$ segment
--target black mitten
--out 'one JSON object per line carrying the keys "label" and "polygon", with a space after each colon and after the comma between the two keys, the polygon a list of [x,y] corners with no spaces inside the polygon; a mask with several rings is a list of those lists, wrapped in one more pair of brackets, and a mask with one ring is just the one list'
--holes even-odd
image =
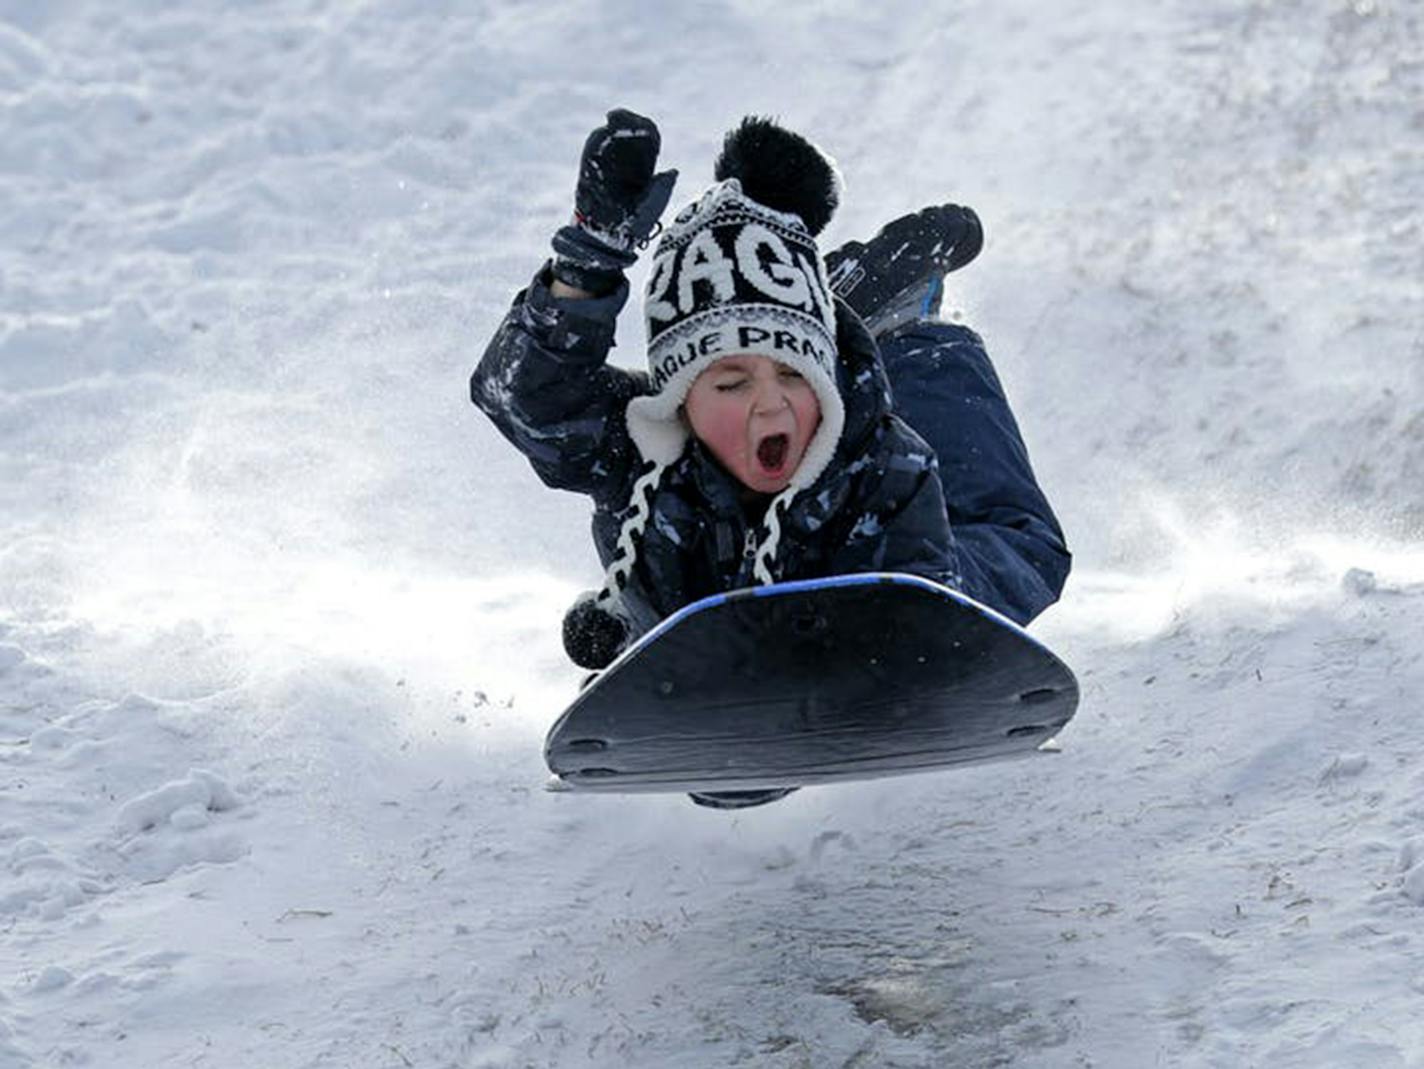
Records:
{"label": "black mitten", "polygon": [[660,134],[654,121],[622,108],[608,112],[606,123],[590,133],[583,149],[575,198],[574,220],[554,234],[554,275],[566,284],[595,293],[608,292],[617,287],[621,273],[636,260],[636,249],[646,244],[669,200],[678,173],[674,170],[653,173],[660,149]]}

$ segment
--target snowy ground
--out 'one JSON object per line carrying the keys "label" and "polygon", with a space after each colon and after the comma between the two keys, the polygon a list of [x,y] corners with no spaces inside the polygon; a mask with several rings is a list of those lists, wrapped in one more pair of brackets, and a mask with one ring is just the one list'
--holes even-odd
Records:
{"label": "snowy ground", "polygon": [[[0,664],[0,1066],[439,1067],[1424,1066],[1424,629],[1424,276],[1424,11],[1405,0],[912,5],[704,3],[657,11],[639,3],[187,3],[0,0]],[[675,797],[586,798],[544,794],[539,741],[578,680],[557,647],[562,608],[597,576],[582,501],[544,490],[465,401],[465,380],[483,342],[564,216],[583,133],[618,103],[656,116],[685,201],[707,181],[716,140],[745,111],[775,112],[837,153],[849,188],[832,243],[928,202],[956,198],[981,210],[990,245],[951,286],[958,312],[986,334],[1079,559],[1067,596],[1035,629],[1080,670],[1085,701],[1060,758],[812,791],[740,817],[702,811]],[[619,359],[636,363],[641,328],[630,318]]]}

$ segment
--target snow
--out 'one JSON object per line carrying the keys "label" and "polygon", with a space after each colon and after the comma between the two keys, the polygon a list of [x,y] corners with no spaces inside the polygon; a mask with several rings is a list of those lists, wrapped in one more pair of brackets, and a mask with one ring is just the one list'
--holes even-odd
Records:
{"label": "snow", "polygon": [[[1131,4],[707,4],[194,3],[0,0],[0,545],[0,1066],[411,1066],[1417,1066],[1424,1062],[1424,858],[1423,421],[1423,11],[1393,0]],[[548,491],[467,402],[465,381],[481,347],[565,218],[583,136],[619,104],[656,116],[682,204],[704,187],[719,136],[745,112],[776,113],[833,151],[848,186],[830,245],[932,201],[961,199],[986,220],[984,255],[949,281],[947,303],[986,337],[1078,558],[1066,597],[1034,629],[1080,672],[1085,702],[1053,758],[801,792],[767,809],[725,815],[670,796],[591,797],[543,792],[542,734],[580,680],[558,647],[561,612],[600,577],[581,499]],[[630,309],[616,359],[637,364],[643,330]]]}

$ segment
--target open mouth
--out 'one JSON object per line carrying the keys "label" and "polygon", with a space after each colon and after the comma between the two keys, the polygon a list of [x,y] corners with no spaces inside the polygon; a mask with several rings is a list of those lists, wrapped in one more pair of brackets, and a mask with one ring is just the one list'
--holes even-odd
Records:
{"label": "open mouth", "polygon": [[784,434],[774,434],[765,438],[758,444],[756,452],[758,461],[765,471],[778,473],[785,464],[788,456],[790,445],[789,435]]}

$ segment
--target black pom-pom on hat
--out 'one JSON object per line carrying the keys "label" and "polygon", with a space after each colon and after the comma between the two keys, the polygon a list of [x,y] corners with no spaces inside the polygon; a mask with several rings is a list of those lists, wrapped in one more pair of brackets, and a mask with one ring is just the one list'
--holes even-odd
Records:
{"label": "black pom-pom on hat", "polygon": [[833,165],[823,153],[803,137],[778,125],[772,118],[748,116],[726,136],[714,170],[716,181],[739,178],[744,195],[773,210],[798,214],[812,235],[819,234],[832,217],[839,203],[839,182]]}

